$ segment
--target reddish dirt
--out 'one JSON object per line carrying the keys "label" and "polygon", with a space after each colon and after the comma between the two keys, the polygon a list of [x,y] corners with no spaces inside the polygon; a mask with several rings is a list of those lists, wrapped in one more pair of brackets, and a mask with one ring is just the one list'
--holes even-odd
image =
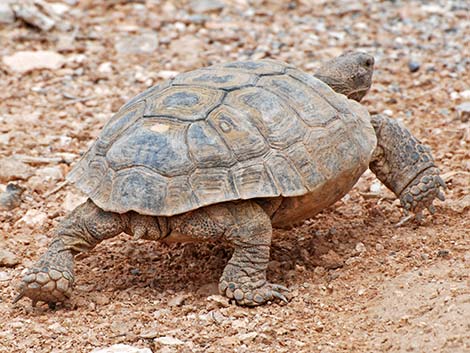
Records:
{"label": "reddish dirt", "polygon": [[[23,50],[53,50],[65,56],[63,68],[17,74],[0,62],[0,159],[16,155],[28,166],[18,183],[26,188],[20,207],[10,211],[0,211],[0,247],[14,253],[20,262],[12,267],[0,267],[0,352],[85,352],[119,343],[164,352],[470,352],[470,122],[457,114],[456,106],[470,99],[469,7],[466,1],[444,1],[438,6],[415,1],[362,1],[361,5],[348,1],[226,1],[222,10],[204,14],[204,21],[192,14],[186,1],[84,1],[69,8],[62,16],[72,29],[42,32],[19,21],[0,27],[0,56],[5,57]],[[418,224],[414,220],[395,228],[402,215],[398,203],[389,191],[377,187],[375,177],[368,171],[349,194],[333,206],[294,230],[275,231],[268,277],[291,288],[293,297],[288,305],[273,304],[255,308],[236,307],[215,295],[217,281],[232,251],[220,244],[189,244],[167,245],[135,240],[123,235],[105,242],[77,259],[77,281],[72,300],[52,311],[43,305],[33,309],[27,299],[12,305],[22,273],[45,251],[54,225],[83,198],[73,186],[67,185],[53,192],[76,161],[97,136],[105,121],[128,99],[169,75],[213,63],[237,59],[272,57],[289,62],[311,72],[322,61],[349,49],[365,50],[376,57],[375,85],[364,101],[371,113],[384,113],[404,122],[415,135],[431,147],[448,187],[445,202],[436,202],[437,214]],[[151,31],[158,36],[158,46],[150,53],[126,55],[118,52],[115,46],[121,39]],[[410,60],[420,64],[419,71],[411,73],[407,66]],[[180,340],[169,344],[158,338],[167,336]],[[6,187],[7,179],[0,180],[1,191]]]}

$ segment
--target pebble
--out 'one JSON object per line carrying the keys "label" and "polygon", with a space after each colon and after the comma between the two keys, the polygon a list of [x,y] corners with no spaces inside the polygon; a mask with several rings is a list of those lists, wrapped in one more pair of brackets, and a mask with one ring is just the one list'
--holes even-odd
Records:
{"label": "pebble", "polygon": [[126,37],[119,39],[115,44],[115,48],[118,53],[126,55],[133,54],[149,54],[154,52],[158,47],[158,37],[156,32],[151,31],[138,35],[130,35]]}
{"label": "pebble", "polygon": [[5,192],[0,194],[0,210],[5,210],[9,211],[17,207],[21,204],[21,196],[25,189],[17,184],[9,183],[6,188]]}
{"label": "pebble", "polygon": [[159,343],[163,345],[183,345],[184,343],[184,342],[176,338],[169,336],[165,336],[154,339],[155,343]]}
{"label": "pebble", "polygon": [[63,175],[62,170],[59,166],[52,166],[50,167],[44,167],[36,170],[36,171],[35,175],[39,177],[44,181],[56,181],[61,180],[63,179]]}
{"label": "pebble", "polygon": [[49,31],[56,25],[56,21],[52,18],[41,11],[40,7],[37,6],[34,2],[20,1],[16,1],[11,5],[17,18],[18,18],[30,25],[36,27],[45,32]]}
{"label": "pebble", "polygon": [[7,267],[13,267],[18,264],[20,263],[20,261],[18,257],[13,253],[6,249],[0,249],[0,266]]}
{"label": "pebble", "polygon": [[34,228],[40,226],[45,223],[48,219],[48,218],[47,214],[41,211],[33,209],[29,209],[26,213],[18,222],[19,223],[24,223],[29,226]]}
{"label": "pebble", "polygon": [[366,252],[366,248],[364,244],[362,242],[358,242],[355,247],[356,252],[360,254],[364,253]]}
{"label": "pebble", "polygon": [[413,73],[418,71],[420,68],[420,63],[416,61],[412,61],[414,60],[410,61],[409,60],[408,65],[409,71]]}
{"label": "pebble", "polygon": [[190,3],[190,8],[192,12],[202,14],[200,13],[205,13],[218,11],[222,10],[225,6],[224,3],[218,0],[192,0]]}
{"label": "pebble", "polygon": [[64,56],[56,52],[52,51],[19,51],[12,55],[3,57],[3,62],[10,70],[21,73],[24,73],[35,70],[44,69],[56,70],[63,66],[64,62]]}
{"label": "pebble", "polygon": [[258,336],[257,332],[250,332],[248,333],[238,334],[237,336],[239,340],[243,343],[247,344],[252,341]]}
{"label": "pebble", "polygon": [[0,24],[11,24],[15,22],[15,15],[8,1],[4,2],[0,2]]}
{"label": "pebble", "polygon": [[7,182],[18,179],[28,179],[33,173],[32,168],[17,159],[13,157],[9,157],[0,159],[0,165],[2,166],[0,169],[0,182]]}
{"label": "pebble", "polygon": [[141,348],[124,344],[117,344],[104,348],[100,348],[90,351],[90,353],[152,353],[152,351],[148,348]]}
{"label": "pebble", "polygon": [[470,102],[466,102],[459,104],[456,108],[458,113],[459,119],[463,122],[468,122],[470,119]]}
{"label": "pebble", "polygon": [[11,277],[9,273],[4,271],[0,271],[0,282],[8,281],[12,278]]}
{"label": "pebble", "polygon": [[224,307],[229,307],[230,305],[229,300],[227,297],[219,295],[211,295],[206,299],[210,302],[217,304],[217,306]]}

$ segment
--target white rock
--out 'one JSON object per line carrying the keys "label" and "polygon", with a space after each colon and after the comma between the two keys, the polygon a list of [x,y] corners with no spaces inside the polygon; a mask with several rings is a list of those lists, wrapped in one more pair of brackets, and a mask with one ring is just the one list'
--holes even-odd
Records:
{"label": "white rock", "polygon": [[250,332],[248,333],[242,334],[238,334],[237,336],[239,340],[243,343],[248,343],[252,341],[256,338],[258,334],[255,332]]}
{"label": "white rock", "polygon": [[32,169],[27,165],[21,161],[14,157],[8,157],[6,158],[0,159],[0,182],[7,182],[18,179],[28,179],[32,174]]}
{"label": "white rock", "polygon": [[3,2],[4,1],[0,2],[0,24],[10,24],[15,22],[15,15],[13,11],[8,2],[9,1]]}
{"label": "white rock", "polygon": [[192,12],[199,13],[204,13],[222,10],[224,7],[224,3],[218,0],[192,0],[190,4],[190,9],[191,7]]}
{"label": "white rock", "polygon": [[470,90],[467,90],[460,92],[460,96],[465,99],[470,99]]}
{"label": "white rock", "polygon": [[459,117],[462,122],[466,122],[470,120],[470,102],[464,102],[456,107],[457,111],[458,111]]}
{"label": "white rock", "polygon": [[47,214],[41,211],[33,209],[29,209],[26,213],[18,222],[22,222],[31,227],[35,227],[41,225],[45,222],[46,222],[48,218]]}
{"label": "white rock", "polygon": [[382,188],[382,184],[378,181],[377,180],[373,182],[370,187],[370,191],[373,193],[378,194],[381,192]]}
{"label": "white rock", "polygon": [[4,271],[0,271],[0,282],[8,281],[12,278],[11,277],[9,273]]}
{"label": "white rock", "polygon": [[358,242],[355,247],[355,250],[359,253],[364,253],[366,251],[366,247],[365,246],[362,242]]}
{"label": "white rock", "polygon": [[54,181],[61,180],[63,179],[63,175],[62,170],[59,166],[53,166],[51,167],[45,167],[41,168],[36,171],[35,175],[40,177],[47,181]]}
{"label": "white rock", "polygon": [[49,69],[53,70],[58,69],[64,64],[64,58],[62,55],[52,51],[20,51],[10,56],[4,56],[3,59],[4,64],[8,66],[12,70],[18,72],[23,73],[38,69]]}
{"label": "white rock", "polygon": [[167,70],[163,70],[159,72],[158,72],[157,76],[160,78],[167,80],[168,79],[174,78],[179,72],[177,71]]}
{"label": "white rock", "polygon": [[112,65],[112,63],[110,62],[105,62],[101,64],[100,64],[98,68],[98,72],[108,74],[113,72]]}
{"label": "white rock", "polygon": [[160,337],[153,340],[156,342],[165,345],[183,345],[184,343],[184,342],[176,338],[169,336],[162,336],[164,337]]}
{"label": "white rock", "polygon": [[11,267],[12,267],[16,265],[21,262],[20,261],[17,256],[8,250],[6,249],[0,249],[0,266]]}
{"label": "white rock", "polygon": [[122,344],[116,344],[109,347],[104,348],[100,348],[92,350],[90,353],[152,353],[152,351],[148,348],[140,348],[128,345]]}

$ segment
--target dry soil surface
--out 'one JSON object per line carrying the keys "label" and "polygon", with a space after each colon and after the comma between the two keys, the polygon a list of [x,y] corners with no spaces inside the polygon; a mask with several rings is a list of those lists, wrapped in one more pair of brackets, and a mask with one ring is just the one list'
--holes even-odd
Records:
{"label": "dry soil surface", "polygon": [[[25,187],[20,206],[10,211],[0,211],[0,249],[7,252],[0,268],[0,352],[86,352],[120,343],[161,352],[470,352],[470,121],[464,113],[459,114],[457,107],[470,100],[470,9],[468,1],[334,1],[312,0],[288,1],[233,0],[175,1],[67,1],[48,7],[39,1],[36,10],[54,21],[55,27],[39,29],[21,18],[0,28],[0,186],[3,191],[10,180]],[[377,58],[373,87],[364,101],[371,113],[382,113],[404,122],[416,136],[431,147],[448,187],[445,202],[436,202],[437,214],[419,224],[413,220],[398,228],[394,226],[403,215],[393,194],[381,186],[369,171],[344,199],[294,230],[275,231],[268,279],[289,286],[294,297],[287,306],[276,303],[255,308],[236,307],[217,295],[216,285],[231,250],[220,244],[180,244],[171,246],[138,240],[123,235],[103,243],[77,259],[77,278],[73,299],[52,311],[45,305],[33,308],[26,298],[12,305],[22,273],[45,251],[55,223],[84,199],[73,186],[63,184],[65,175],[95,139],[106,120],[132,96],[180,72],[223,61],[267,57],[287,61],[307,71],[315,70],[319,63],[351,48],[367,51]],[[45,50],[47,63],[31,58],[22,63],[14,53]],[[20,72],[28,64],[34,68]],[[42,65],[53,69],[34,69]]]}

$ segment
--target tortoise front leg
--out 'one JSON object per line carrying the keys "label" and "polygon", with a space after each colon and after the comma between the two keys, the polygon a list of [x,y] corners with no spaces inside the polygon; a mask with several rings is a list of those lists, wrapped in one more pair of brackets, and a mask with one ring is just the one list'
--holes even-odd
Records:
{"label": "tortoise front leg", "polygon": [[266,279],[266,272],[269,259],[272,231],[271,219],[258,204],[252,201],[245,201],[236,203],[225,203],[204,208],[178,216],[172,217],[170,221],[172,232],[168,238],[169,241],[182,239],[187,240],[196,240],[225,239],[234,247],[234,253],[225,268],[219,282],[219,291],[240,305],[254,306],[261,305],[271,300],[278,299],[287,301],[283,293],[289,290],[283,286],[269,283]]}
{"label": "tortoise front leg", "polygon": [[117,235],[126,230],[128,223],[128,216],[104,211],[97,207],[92,201],[88,201],[79,206],[63,219],[55,231],[55,236],[48,249],[34,266],[28,270],[22,280],[19,294],[14,300],[14,304],[25,296],[31,298],[34,307],[39,300],[48,303],[50,307],[54,307],[57,302],[63,302],[70,297],[74,281],[74,255],[91,249],[103,240]]}
{"label": "tortoise front leg", "polygon": [[370,170],[376,174],[377,178],[396,194],[399,198],[406,214],[411,210],[419,221],[423,217],[422,210],[426,207],[432,215],[435,211],[433,203],[435,197],[443,201],[444,196],[440,189],[445,187],[445,183],[439,175],[439,170],[435,164],[429,148],[423,144],[415,137],[405,127],[395,120],[379,115],[375,115],[371,118],[377,137],[377,146],[370,163]]}

